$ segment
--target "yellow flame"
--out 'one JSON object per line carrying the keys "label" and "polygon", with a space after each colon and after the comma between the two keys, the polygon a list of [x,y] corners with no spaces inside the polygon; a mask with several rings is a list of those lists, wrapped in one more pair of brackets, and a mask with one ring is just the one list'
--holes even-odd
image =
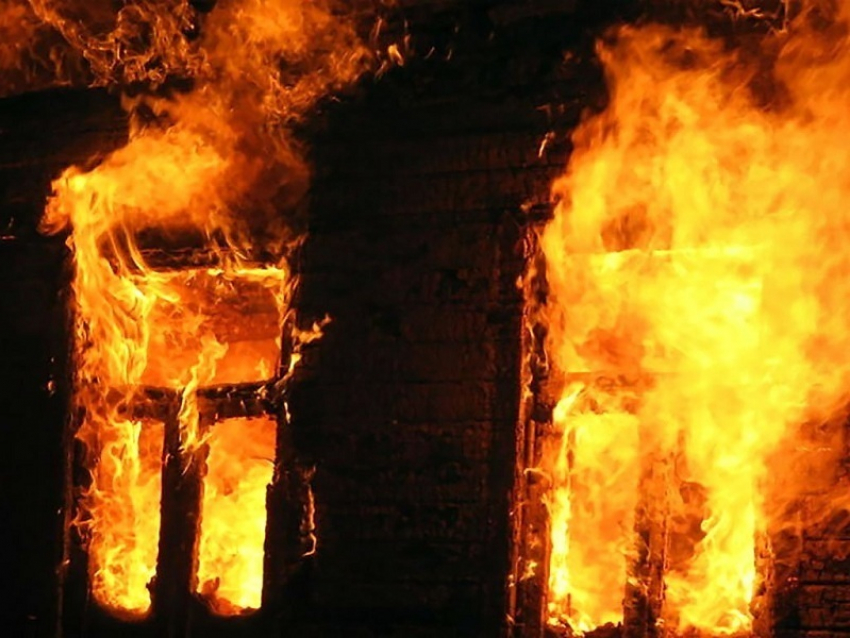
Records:
{"label": "yellow flame", "polygon": [[[99,515],[88,525],[91,560],[92,588],[101,604],[110,609],[130,617],[145,614],[150,603],[147,587],[155,573],[159,520],[158,515],[161,491],[161,469],[164,429],[161,423],[113,420],[99,427],[98,438],[101,447],[98,464],[92,473],[94,485],[88,499],[91,510]],[[103,525],[102,520],[122,520],[124,524],[117,526]]]}
{"label": "yellow flame", "polygon": [[208,438],[209,451],[201,515],[202,527],[199,550],[198,591],[210,599],[215,612],[228,615],[260,607],[263,579],[264,542],[266,523],[266,492],[272,478],[276,439],[276,421],[269,419],[227,419],[216,424]]}
{"label": "yellow flame", "polygon": [[[648,26],[619,28],[599,49],[612,95],[606,112],[586,119],[574,134],[575,149],[567,173],[553,187],[558,206],[542,237],[551,295],[544,315],[549,327],[548,348],[562,396],[553,420],[562,437],[546,453],[546,467],[553,478],[549,609],[551,623],[567,621],[579,632],[622,619],[622,596],[637,545],[633,514],[641,498],[649,498],[641,469],[660,462],[672,470],[664,509],[670,521],[670,564],[666,579],[665,621],[672,626],[720,634],[750,631],[753,622],[750,607],[756,583],[755,544],[757,536],[782,526],[787,505],[805,489],[802,480],[771,481],[769,466],[789,467],[802,452],[801,424],[842,417],[848,393],[847,324],[850,219],[847,214],[850,118],[850,60],[846,27],[849,8],[843,5],[831,24],[811,26],[805,13],[786,35],[765,41],[760,61],[732,51],[696,30]],[[775,65],[765,56],[779,50]]]}
{"label": "yellow flame", "polygon": [[[282,326],[293,281],[286,264],[286,250],[300,240],[280,210],[299,201],[306,189],[308,173],[287,126],[302,116],[325,94],[352,81],[364,70],[365,52],[349,22],[331,10],[330,3],[301,0],[221,0],[200,26],[200,37],[191,44],[183,36],[189,3],[130,1],[118,11],[43,0],[33,0],[34,11],[84,56],[97,83],[144,81],[155,87],[171,75],[190,75],[193,89],[167,97],[147,95],[123,101],[131,117],[130,142],[89,171],[71,166],[57,181],[41,227],[46,233],[72,228],[68,241],[75,258],[77,401],[84,414],[78,435],[92,454],[92,484],[82,502],[90,528],[89,567],[95,600],[114,611],[143,615],[151,605],[148,584],[156,569],[160,486],[151,478],[137,479],[138,467],[159,467],[159,456],[129,443],[112,442],[129,438],[127,416],[140,401],[143,386],[177,389],[181,399],[178,418],[182,450],[191,451],[207,442],[210,452],[202,528],[201,585],[221,614],[258,606],[262,587],[262,563],[255,559],[263,544],[265,503],[257,496],[271,480],[265,461],[259,472],[250,447],[255,420],[216,425],[207,441],[201,427],[198,391],[212,385],[267,381],[279,374]],[[194,255],[206,254],[214,265],[167,270],[154,269],[145,241],[168,252],[169,246],[186,247]],[[264,428],[256,442],[273,459],[273,428]],[[234,426],[242,424],[246,455],[231,448]],[[234,548],[221,538],[237,539],[249,567],[230,557]],[[233,516],[233,503],[252,510]],[[244,480],[233,485],[234,473]]]}

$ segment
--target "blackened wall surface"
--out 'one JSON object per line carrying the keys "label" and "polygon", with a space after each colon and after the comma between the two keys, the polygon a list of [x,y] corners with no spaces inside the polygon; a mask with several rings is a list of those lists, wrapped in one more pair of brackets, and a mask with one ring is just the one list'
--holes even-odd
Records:
{"label": "blackened wall surface", "polygon": [[[409,633],[408,624],[431,626],[436,635],[493,635],[506,573],[508,505],[519,392],[520,321],[522,309],[516,282],[523,264],[519,205],[536,190],[545,193],[546,171],[521,175],[508,164],[495,171],[497,162],[523,161],[508,146],[512,141],[532,155],[539,139],[498,134],[497,138],[418,139],[414,142],[379,137],[322,164],[340,169],[317,182],[314,203],[317,219],[304,252],[301,308],[307,317],[326,312],[332,317],[324,338],[309,349],[291,407],[304,451],[312,452],[319,465],[315,480],[319,548],[312,577],[312,602],[322,618]],[[482,170],[482,164],[491,164],[492,174]]]}
{"label": "blackened wall surface", "polygon": [[[550,181],[564,168],[567,132],[584,104],[598,98],[601,78],[586,56],[565,64],[561,54],[566,41],[581,53],[581,34],[567,24],[565,15],[514,19],[498,27],[501,14],[483,13],[458,16],[459,33],[412,32],[414,45],[435,49],[428,59],[413,57],[345,104],[330,107],[311,136],[316,174],[312,189],[310,234],[299,262],[302,282],[297,306],[305,323],[330,315],[323,339],[308,347],[290,403],[299,447],[317,466],[314,482],[319,549],[312,562],[296,624],[305,635],[326,636],[345,631],[357,636],[496,636],[506,626],[505,586],[508,573],[510,496],[516,465],[516,438],[520,391],[522,292],[517,283],[525,265],[523,240],[530,217],[548,208]],[[541,152],[547,132],[558,132]]]}

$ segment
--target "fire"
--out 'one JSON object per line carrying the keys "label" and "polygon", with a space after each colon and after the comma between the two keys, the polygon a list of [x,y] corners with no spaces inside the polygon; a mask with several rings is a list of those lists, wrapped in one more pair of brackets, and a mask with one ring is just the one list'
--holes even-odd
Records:
{"label": "fire", "polygon": [[90,509],[103,519],[125,521],[122,525],[110,527],[96,523],[92,524],[90,542],[92,585],[100,603],[106,607],[129,616],[144,614],[150,604],[147,585],[155,574],[161,488],[161,470],[164,431],[161,423],[114,420],[99,424],[98,441],[100,445],[99,463],[93,471],[94,488],[88,495]]}
{"label": "fire", "polygon": [[126,0],[120,4],[94,3],[87,0],[0,0],[0,96],[59,85],[103,85],[138,82],[160,85],[173,73],[189,74],[201,61],[186,35],[197,27],[198,13],[187,0],[165,0],[155,3],[150,0]]}
{"label": "fire", "polygon": [[260,607],[263,575],[266,486],[271,483],[276,441],[276,422],[269,419],[229,419],[216,424],[207,440],[209,450],[202,508],[202,531],[199,550],[199,591],[211,598],[215,611],[228,615],[232,613]]}
{"label": "fire", "polygon": [[[303,196],[309,175],[287,126],[305,114],[319,98],[355,79],[365,68],[365,54],[352,27],[323,2],[300,0],[222,0],[201,22],[198,41],[180,40],[188,3],[126,2],[109,29],[98,31],[84,21],[65,19],[70,7],[40,0],[32,8],[47,23],[70,31],[65,39],[85,57],[96,82],[144,81],[155,88],[173,74],[191,76],[192,89],[165,96],[154,94],[123,100],[132,122],[129,142],[90,170],[71,166],[57,180],[41,227],[52,234],[69,227],[76,272],[73,287],[76,309],[76,402],[81,416],[77,436],[87,450],[92,483],[82,496],[80,526],[88,541],[90,583],[96,602],[122,617],[143,617],[151,607],[150,583],[157,571],[163,458],[176,452],[162,449],[167,424],[135,419],[150,400],[150,391],[176,390],[180,404],[173,427],[178,427],[181,456],[207,449],[207,471],[204,480],[197,589],[219,614],[233,614],[260,606],[265,528],[265,490],[271,481],[276,438],[274,419],[227,419],[215,424],[202,415],[200,394],[205,388],[233,384],[264,384],[287,374],[293,362],[281,360],[281,335],[295,279],[288,269],[287,253],[301,238],[279,212]],[[162,261],[182,255],[182,264]]]}
{"label": "fire", "polygon": [[[562,431],[559,448],[554,451],[555,465],[551,475],[555,485],[550,506],[552,517],[551,537],[549,606],[552,619],[558,619],[559,603],[575,610],[568,618],[577,631],[586,632],[601,624],[618,622],[622,616],[623,587],[626,579],[624,555],[629,552],[637,495],[638,470],[633,451],[638,443],[637,419],[600,391],[600,397],[608,410],[599,414],[577,407],[577,401],[587,400],[581,394],[585,390],[582,383],[560,402],[555,412],[555,422]],[[598,548],[599,529],[610,530],[610,552],[600,552]],[[603,490],[607,498],[599,500],[598,490]]]}
{"label": "fire", "polygon": [[[149,318],[149,324],[162,327],[151,334],[147,346],[147,361],[140,380],[143,385],[155,387],[186,388],[193,380],[193,373],[200,376],[195,380],[201,387],[266,381],[274,378],[279,363],[280,329],[286,306],[287,271],[282,267],[250,268],[228,268],[186,269],[164,273],[152,273],[136,279],[136,285],[144,294],[157,283],[164,284],[164,295],[150,294],[154,301]],[[196,370],[197,362],[207,357],[212,360]],[[228,344],[219,354],[213,343]]]}
{"label": "fire", "polygon": [[783,33],[766,36],[757,55],[733,49],[695,29],[656,26],[622,27],[598,46],[612,95],[605,112],[586,118],[574,134],[574,150],[567,172],[554,186],[557,210],[540,237],[550,294],[543,312],[558,398],[552,421],[557,435],[543,454],[551,480],[551,542],[548,601],[550,622],[582,632],[622,620],[626,582],[634,584],[636,562],[645,549],[638,511],[655,511],[666,527],[663,621],[668,627],[722,635],[752,630],[757,540],[789,524],[786,510],[806,488],[802,477],[777,477],[776,468],[790,473],[805,450],[804,426],[843,418],[850,388],[848,302],[850,218],[847,213],[850,119],[850,8],[835,13],[806,11]]}
{"label": "fire", "polygon": [[[204,144],[202,136],[186,139],[174,127],[161,134],[142,131],[126,146],[88,174],[71,169],[54,185],[57,192],[48,209],[47,223],[59,215],[67,215],[73,222],[72,242],[77,272],[74,286],[78,316],[78,400],[86,415],[77,435],[92,451],[105,447],[113,434],[128,427],[123,414],[134,409],[143,387],[180,388],[183,398],[179,416],[181,442],[187,451],[203,443],[198,424],[197,390],[207,386],[268,380],[279,367],[280,331],[290,282],[284,262],[260,267],[245,262],[230,249],[219,248],[218,266],[161,272],[149,266],[133,235],[150,228],[184,231],[185,224],[200,223],[199,196],[215,190],[206,185],[224,179],[228,161]],[[91,541],[88,548],[93,592],[99,603],[122,613],[143,614],[151,606],[147,583],[155,572],[159,530],[159,481],[147,480],[145,484],[115,478],[141,464],[158,477],[162,454],[156,454],[154,467],[140,452],[136,457],[132,447],[125,447],[114,465],[101,453],[93,471],[93,484],[83,504],[90,517]],[[126,582],[98,578],[99,566],[108,564],[113,571],[136,576]]]}

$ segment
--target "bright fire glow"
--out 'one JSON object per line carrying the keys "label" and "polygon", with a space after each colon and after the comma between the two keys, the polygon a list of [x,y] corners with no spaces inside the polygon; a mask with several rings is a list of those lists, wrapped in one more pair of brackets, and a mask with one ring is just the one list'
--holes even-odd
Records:
{"label": "bright fire glow", "polygon": [[[201,375],[200,386],[206,386],[267,381],[275,376],[279,363],[281,319],[284,312],[286,273],[283,268],[243,268],[222,269],[186,269],[168,272],[155,272],[134,278],[138,290],[154,301],[147,321],[153,326],[159,326],[151,334],[147,344],[146,365],[140,379],[143,386],[184,388],[191,383],[193,373]],[[209,348],[215,343],[228,345],[218,354],[210,353]],[[202,370],[197,369],[197,362],[212,355],[213,359]]]}
{"label": "bright fire glow", "polygon": [[[133,225],[181,229],[175,220],[180,206],[192,203],[183,190],[183,199],[162,195],[159,203],[137,181],[147,166],[150,188],[164,188],[170,179],[189,187],[195,170],[202,173],[219,165],[200,154],[180,153],[183,164],[167,162],[172,145],[152,145],[142,132],[138,149],[135,140],[87,174],[71,170],[57,183],[49,214],[62,206],[74,222],[72,240],[77,269],[74,287],[78,314],[77,399],[86,412],[78,436],[90,450],[102,450],[92,472],[93,483],[84,500],[91,537],[89,549],[93,594],[99,603],[124,615],[143,615],[150,606],[149,579],[155,573],[159,522],[159,478],[161,447],[152,460],[144,455],[149,449],[124,445],[120,454],[111,453],[112,439],[128,427],[124,413],[132,410],[142,386],[180,388],[183,400],[180,412],[181,441],[187,450],[201,444],[195,390],[205,386],[266,380],[275,375],[279,365],[280,328],[286,307],[287,277],[283,264],[259,268],[242,264],[229,253],[222,253],[220,267],[161,272],[150,268],[133,242]],[[123,475],[135,476],[139,464],[157,477],[156,481],[123,480]],[[114,573],[134,575],[130,580],[99,578],[105,564]],[[151,176],[158,159],[159,178]],[[240,516],[232,524],[238,526],[247,519]]]}
{"label": "bright fire glow", "polygon": [[[303,197],[309,174],[286,126],[305,114],[319,98],[357,78],[367,59],[352,27],[325,2],[310,0],[221,0],[201,24],[201,36],[193,41],[181,39],[190,5],[178,0],[172,3],[128,2],[113,19],[115,28],[96,36],[84,22],[66,20],[56,3],[36,3],[45,22],[71,30],[65,39],[81,50],[98,82],[137,80],[156,87],[171,73],[192,77],[192,89],[166,97],[150,95],[124,100],[132,121],[129,142],[91,169],[69,167],[55,183],[42,226],[45,233],[71,228],[68,243],[75,258],[76,350],[76,400],[81,418],[77,435],[87,450],[92,482],[83,496],[80,524],[88,540],[90,582],[95,601],[120,616],[141,617],[151,608],[150,583],[155,573],[159,536],[163,427],[131,420],[146,387],[171,388],[181,395],[178,424],[182,452],[190,453],[206,443],[210,451],[202,520],[199,586],[219,614],[258,607],[262,590],[262,552],[265,530],[265,490],[271,478],[275,431],[271,421],[233,419],[205,429],[199,414],[198,390],[208,386],[269,380],[279,376],[281,330],[293,282],[284,256],[300,238],[280,212]],[[204,256],[209,265],[172,270],[154,267],[151,255],[169,252],[175,246],[185,255]],[[138,52],[139,42],[150,42],[150,48]]]}
{"label": "bright fire glow", "polygon": [[207,440],[209,447],[202,508],[202,531],[199,548],[198,591],[210,599],[216,612],[227,615],[243,610],[259,608],[261,601],[266,520],[266,489],[272,478],[276,439],[276,421],[269,419],[228,419],[216,424]]}
{"label": "bright fire glow", "polygon": [[101,604],[130,616],[145,613],[150,603],[146,587],[154,575],[156,562],[161,488],[161,468],[164,430],[160,422],[133,422],[116,419],[100,424],[98,440],[100,447],[99,463],[93,471],[93,488],[88,496],[91,512],[97,512],[100,519],[125,521],[119,526],[92,525],[90,543],[92,585]]}
{"label": "bright fire glow", "polygon": [[[850,9],[843,3],[838,16],[809,23],[805,12],[788,34],[771,35],[759,51],[778,53],[776,60],[753,60],[694,30],[654,26],[622,27],[599,48],[612,96],[604,113],[587,118],[574,133],[574,150],[567,173],[553,186],[558,208],[541,237],[550,289],[544,316],[549,328],[548,349],[560,398],[552,420],[560,436],[545,452],[545,467],[552,478],[549,619],[552,624],[567,623],[579,632],[622,621],[625,586],[638,551],[635,514],[644,499],[667,495],[655,508],[667,513],[669,541],[664,619],[668,626],[720,635],[752,630],[756,537],[783,526],[782,512],[803,486],[799,480],[771,481],[770,466],[789,471],[801,449],[801,425],[839,418],[845,412],[848,384],[850,273],[850,145],[850,61],[846,24]],[[649,467],[668,467],[665,490],[651,489]]]}

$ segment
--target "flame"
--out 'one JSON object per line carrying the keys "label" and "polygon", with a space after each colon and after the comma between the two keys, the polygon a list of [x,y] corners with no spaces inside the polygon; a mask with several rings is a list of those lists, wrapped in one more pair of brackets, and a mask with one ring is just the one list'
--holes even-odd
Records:
{"label": "flame", "polygon": [[276,421],[269,419],[227,419],[215,425],[207,440],[209,448],[201,516],[202,530],[199,547],[198,590],[212,601],[213,609],[218,613],[228,615],[260,607],[263,577],[264,541],[266,522],[266,490],[272,479],[276,440]]}
{"label": "flame", "polygon": [[[115,16],[106,11],[100,22],[72,4],[33,0],[32,7],[45,22],[61,29],[67,42],[82,54],[98,82],[144,81],[154,88],[173,75],[190,75],[193,88],[165,96],[147,92],[122,102],[130,115],[129,142],[91,169],[70,166],[55,182],[42,224],[46,234],[71,229],[68,242],[75,259],[76,343],[76,401],[83,414],[77,436],[90,452],[92,483],[81,501],[91,539],[88,547],[90,581],[96,601],[120,615],[144,616],[151,604],[148,587],[155,572],[159,525],[159,473],[161,450],[154,450],[148,439],[163,434],[128,418],[145,401],[144,388],[170,388],[180,394],[178,425],[182,452],[189,453],[205,444],[210,450],[201,530],[200,585],[219,614],[260,606],[265,503],[261,495],[271,479],[269,460],[275,458],[273,422],[233,419],[214,425],[208,435],[200,418],[199,391],[208,386],[269,381],[288,371],[291,362],[280,361],[281,333],[295,279],[287,267],[287,252],[300,241],[299,231],[280,212],[302,199],[309,175],[289,128],[326,94],[353,81],[365,68],[366,54],[350,24],[324,3],[304,0],[222,0],[202,22],[198,39],[190,44],[184,36],[186,2],[128,1]],[[173,254],[173,248],[186,259],[200,259],[200,265],[161,266],[155,259]]]}
{"label": "flame", "polygon": [[[638,468],[634,458],[638,430],[635,417],[600,393],[599,398],[608,403],[605,411],[599,414],[579,410],[576,403],[589,400],[581,396],[585,389],[577,388],[563,397],[555,411],[555,423],[562,431],[559,448],[554,453],[555,463],[551,473],[554,487],[549,506],[552,521],[551,528],[549,611],[553,622],[567,619],[576,631],[586,632],[601,624],[618,622],[622,615],[623,588],[626,577],[624,556],[629,552],[637,495]],[[609,531],[607,552],[599,552],[598,537],[600,528]],[[606,498],[599,499],[598,489],[604,491]],[[563,608],[571,612],[564,615]]]}
{"label": "flame", "polygon": [[58,56],[51,56],[52,38],[53,34],[48,26],[43,23],[35,13],[27,0],[0,0],[0,96],[5,96],[52,84],[63,84],[69,72],[69,62],[61,63]]}
{"label": "flame", "polygon": [[[87,495],[91,510],[103,519],[125,521],[121,526],[105,526],[96,520],[83,527],[88,529],[91,560],[92,587],[102,605],[129,617],[144,615],[150,603],[147,587],[155,572],[159,519],[158,515],[161,492],[161,471],[164,430],[162,423],[116,420],[102,423],[97,435],[100,446],[99,462],[92,474],[94,489]],[[86,423],[91,428],[92,420]]]}
{"label": "flame", "polygon": [[34,38],[39,28],[39,22],[27,3],[22,0],[1,0],[0,5],[0,50],[0,69],[5,71],[19,67],[20,63],[19,59],[21,50]]}
{"label": "flame", "polygon": [[[663,620],[668,626],[724,635],[752,630],[757,538],[790,524],[783,516],[806,488],[803,477],[771,477],[771,468],[794,468],[806,451],[805,426],[844,418],[849,387],[847,310],[850,297],[847,211],[850,119],[849,7],[843,2],[834,14],[805,10],[785,33],[768,35],[756,53],[737,51],[695,29],[656,26],[620,27],[598,46],[612,96],[605,112],[586,118],[573,135],[575,148],[567,172],[553,187],[557,207],[541,238],[550,293],[543,312],[558,401],[552,418],[557,435],[544,454],[544,464],[552,479],[549,622],[567,622],[580,633],[622,619],[624,592],[641,548],[635,515],[650,498],[666,518],[669,540]],[[653,467],[667,467],[664,489],[653,489]],[[846,508],[846,497],[830,507]]]}
{"label": "flame", "polygon": [[127,0],[121,3],[93,3],[86,0],[0,0],[0,96],[59,85],[103,85],[134,82],[162,84],[170,74],[190,75],[200,63],[199,50],[187,36],[197,29],[198,13],[188,0]]}

